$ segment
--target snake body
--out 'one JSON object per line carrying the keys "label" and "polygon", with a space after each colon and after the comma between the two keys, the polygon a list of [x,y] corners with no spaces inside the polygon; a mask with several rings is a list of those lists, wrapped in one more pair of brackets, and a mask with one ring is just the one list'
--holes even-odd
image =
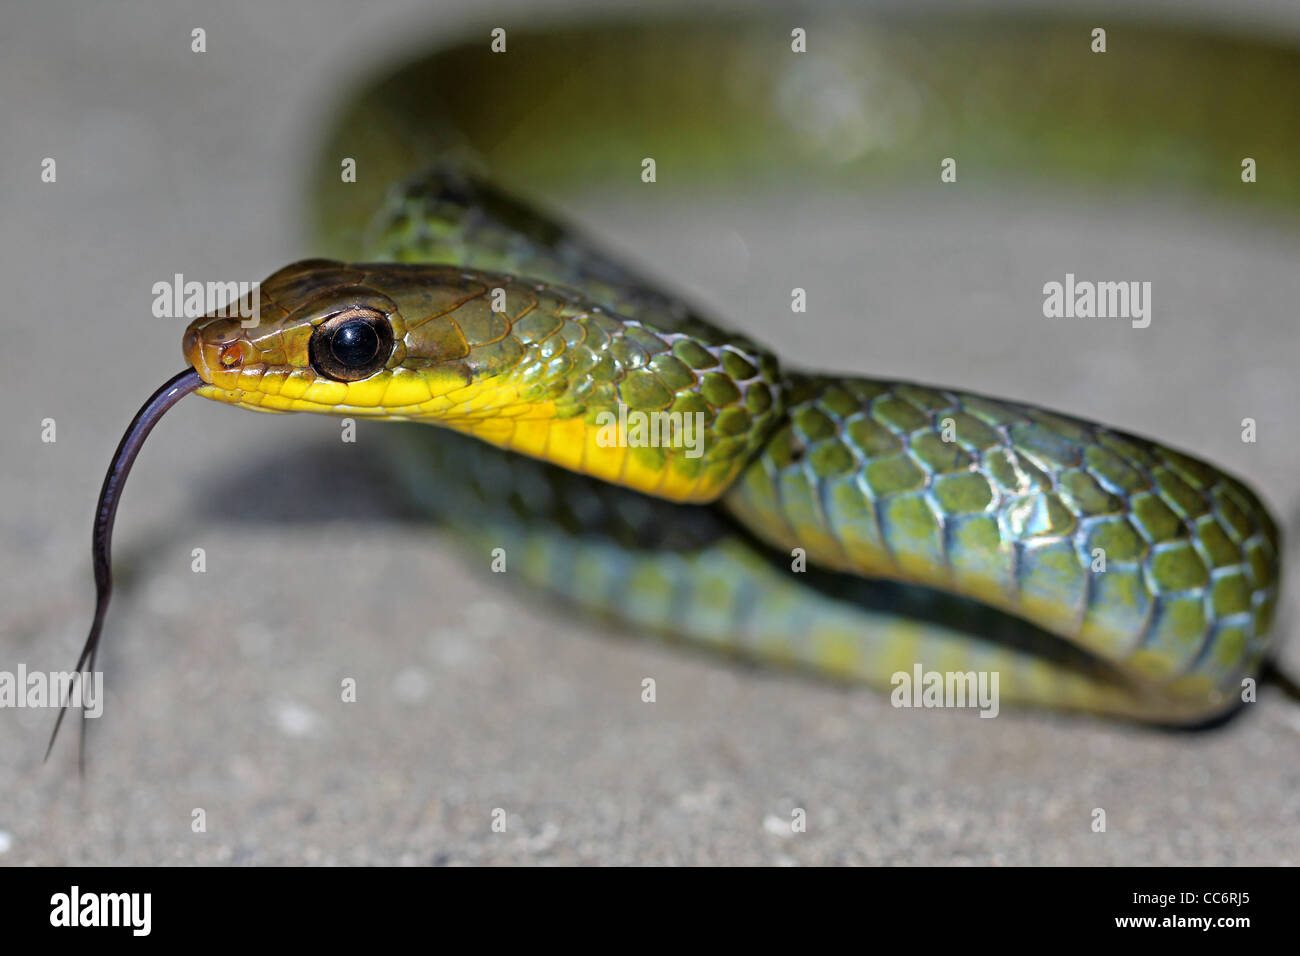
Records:
{"label": "snake body", "polygon": [[[1282,554],[1277,526],[1251,488],[1193,455],[1065,414],[945,388],[877,378],[803,374],[744,336],[723,329],[600,250],[580,233],[516,197],[635,175],[643,156],[710,189],[729,181],[908,183],[931,177],[938,157],[959,151],[975,178],[1045,169],[1071,183],[1161,180],[1226,197],[1243,138],[1263,157],[1294,149],[1297,130],[1267,121],[1254,93],[1296,101],[1300,61],[1293,52],[1240,41],[1152,30],[1111,31],[1116,53],[1091,59],[1084,23],[980,21],[937,27],[904,22],[817,31],[806,55],[790,52],[788,25],[663,24],[510,32],[505,55],[475,40],[389,72],[345,109],[325,146],[313,195],[319,243],[334,257],[289,265],[262,283],[258,326],[215,315],[191,324],[183,348],[206,397],[245,408],[405,421],[384,445],[407,489],[476,548],[504,548],[526,580],[624,621],[736,654],[887,686],[895,672],[997,670],[1004,700],[1173,722],[1194,722],[1229,710],[1268,652]],[[702,450],[605,442],[602,421],[627,411],[698,415],[704,426]],[[1249,197],[1293,206],[1300,183],[1277,176]],[[339,182],[340,157],[356,160],[357,182]],[[1044,119],[1057,112],[1079,118],[1071,131]],[[1024,74],[989,66],[1014,55]],[[1171,164],[1169,143],[1191,151]]]}

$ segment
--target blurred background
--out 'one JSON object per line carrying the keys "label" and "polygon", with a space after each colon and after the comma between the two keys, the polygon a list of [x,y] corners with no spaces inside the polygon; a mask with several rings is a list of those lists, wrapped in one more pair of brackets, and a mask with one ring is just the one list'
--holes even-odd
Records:
{"label": "blurred background", "polygon": [[[92,725],[87,779],[77,779],[73,733],[41,764],[52,711],[0,709],[0,863],[1077,863],[1300,864],[1300,707],[1266,688],[1261,704],[1215,731],[1177,734],[1062,715],[895,711],[882,696],[686,653],[554,607],[476,567],[386,492],[358,446],[340,446],[337,421],[317,416],[262,417],[189,398],[168,415],[143,451],[120,511],[114,560],[118,583],[100,658],[107,694],[104,717]],[[595,15],[587,3],[282,2],[72,4],[9,3],[0,17],[0,269],[7,294],[1,351],[0,670],[69,668],[94,609],[88,539],[96,493],[119,435],[148,393],[181,368],[179,320],[152,317],[153,283],[186,277],[259,278],[315,251],[304,236],[304,179],[326,118],[360,77],[466,32]],[[910,378],[1041,403],[1182,446],[1250,480],[1294,537],[1300,530],[1296,218],[1203,206],[1181,195],[1078,196],[1009,189],[950,197],[930,192],[638,203],[636,195],[567,196],[562,212],[797,365]],[[1149,278],[1155,290],[1153,326],[1137,334],[1124,323],[1041,323],[1042,283],[1072,270],[1081,277]],[[1300,42],[1300,7],[1271,2],[1129,4],[1152,15]],[[1300,580],[1291,569],[1278,626],[1294,626]],[[808,314],[791,321],[789,288],[817,289]],[[357,678],[358,702],[339,704],[339,681]],[[789,834],[792,808],[808,810],[808,832]],[[1241,443],[1241,418],[1258,420],[1259,442]],[[41,160],[56,157],[58,183],[41,183]],[[207,30],[208,53],[189,51],[194,27]],[[639,699],[644,676],[659,685],[654,707]],[[1094,807],[1107,809],[1107,833],[1089,831]],[[206,549],[207,573],[191,573],[193,548]],[[490,829],[496,807],[507,811],[507,832]],[[190,829],[195,807],[206,811],[206,833]],[[45,418],[56,421],[57,442],[41,442]],[[643,5],[612,3],[608,12],[634,15]]]}

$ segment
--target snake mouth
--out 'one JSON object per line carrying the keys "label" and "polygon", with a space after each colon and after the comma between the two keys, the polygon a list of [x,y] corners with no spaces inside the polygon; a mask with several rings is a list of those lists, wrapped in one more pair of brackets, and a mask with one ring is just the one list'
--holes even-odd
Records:
{"label": "snake mouth", "polygon": [[241,405],[246,394],[241,387],[241,378],[248,363],[254,361],[256,349],[237,319],[208,315],[193,320],[185,331],[181,344],[184,358],[200,380],[194,391],[201,396],[228,404]]}
{"label": "snake mouth", "polygon": [[199,375],[205,384],[216,385],[215,377],[222,373],[238,373],[253,352],[251,344],[243,334],[238,322],[225,318],[209,316],[197,319],[187,328],[182,341],[182,351],[186,361]]}

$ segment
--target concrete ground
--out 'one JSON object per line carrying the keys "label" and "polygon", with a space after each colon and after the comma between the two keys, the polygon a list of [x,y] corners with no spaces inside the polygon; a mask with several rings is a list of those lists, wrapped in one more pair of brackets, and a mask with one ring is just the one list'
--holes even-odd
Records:
{"label": "concrete ground", "polygon": [[[408,515],[365,461],[365,442],[341,446],[336,421],[308,416],[262,417],[188,398],[160,426],[141,456],[118,520],[115,596],[101,658],[108,695],[84,782],[76,776],[74,734],[42,765],[50,710],[0,709],[0,864],[717,863],[1300,864],[1300,707],[1269,688],[1237,719],[1214,731],[1186,735],[1050,714],[1004,713],[993,721],[965,713],[894,710],[884,698],[682,652],[556,608],[482,570]],[[181,367],[178,322],[151,317],[152,284],[176,274],[256,277],[313,252],[300,238],[297,201],[311,133],[346,77],[334,64],[379,59],[415,27],[453,35],[473,4],[248,3],[27,4],[2,14],[0,78],[3,93],[0,401],[0,670],[68,668],[93,611],[88,531],[103,470],[128,419],[153,388]],[[645,209],[617,197],[590,198],[569,212],[709,305],[802,366],[892,374],[1039,402],[1165,439],[1250,478],[1296,539],[1300,529],[1300,445],[1296,432],[1300,237],[1285,227],[1168,198],[1087,199],[1012,193],[941,202],[929,197],[793,198]],[[1156,308],[1150,329],[1043,322],[1040,285],[1066,273],[1152,279]],[[779,306],[795,283],[814,290],[811,312],[796,322]],[[1250,4],[1253,15],[1295,35],[1300,29],[1279,4]],[[1300,580],[1292,570],[1281,615],[1284,631],[1295,627]],[[208,29],[209,54],[188,52],[192,27]],[[1241,443],[1240,420],[1258,419],[1259,442]],[[57,184],[39,182],[44,156],[57,157]],[[788,832],[793,808],[807,810],[807,833]],[[658,703],[641,703],[640,681],[656,678]],[[357,702],[340,702],[340,681],[356,678]],[[192,548],[206,551],[207,573],[191,573]],[[525,18],[533,4],[510,4],[498,16]],[[1107,811],[1106,833],[1091,832],[1094,807]],[[42,420],[54,419],[58,441],[41,442]]]}

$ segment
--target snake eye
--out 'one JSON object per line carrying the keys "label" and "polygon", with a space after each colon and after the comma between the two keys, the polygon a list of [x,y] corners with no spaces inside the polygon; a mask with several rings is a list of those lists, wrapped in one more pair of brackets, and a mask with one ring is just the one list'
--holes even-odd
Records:
{"label": "snake eye", "polygon": [[330,317],[314,329],[309,344],[309,357],[312,367],[318,374],[335,381],[354,382],[371,376],[385,365],[393,348],[393,333],[386,315],[373,309],[357,307]]}

